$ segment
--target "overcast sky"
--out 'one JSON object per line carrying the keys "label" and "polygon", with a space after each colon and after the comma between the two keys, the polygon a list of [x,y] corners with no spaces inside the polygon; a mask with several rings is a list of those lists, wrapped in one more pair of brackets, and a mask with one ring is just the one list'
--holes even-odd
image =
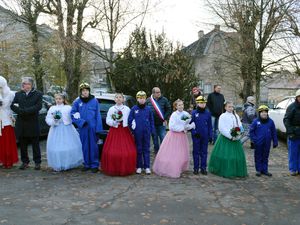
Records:
{"label": "overcast sky", "polygon": [[206,5],[206,0],[162,0],[162,2],[157,8],[154,13],[152,13],[147,17],[145,22],[145,26],[153,31],[160,32],[163,30],[172,41],[178,41],[186,45],[190,44],[198,38],[198,31],[204,29],[205,33],[213,29],[214,25],[213,25],[216,21]]}

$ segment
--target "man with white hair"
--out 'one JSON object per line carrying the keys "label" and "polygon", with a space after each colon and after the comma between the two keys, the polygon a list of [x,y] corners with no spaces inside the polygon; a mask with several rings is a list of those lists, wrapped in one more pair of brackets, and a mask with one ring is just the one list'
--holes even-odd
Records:
{"label": "man with white hair", "polygon": [[19,140],[21,152],[21,158],[22,164],[19,169],[23,170],[29,167],[29,163],[30,161],[28,155],[28,144],[32,143],[33,155],[33,160],[35,164],[34,170],[40,170],[41,158],[40,148],[39,144],[39,140],[40,130],[38,116],[39,116],[39,112],[42,107],[42,93],[38,91],[34,88],[34,82],[33,78],[29,77],[23,77],[21,82],[22,87],[20,91],[17,92],[10,108],[17,114],[16,127],[17,135]]}
{"label": "man with white hair", "polygon": [[[249,138],[250,140],[249,134],[249,130],[250,126],[256,117],[257,117],[255,105],[255,98],[252,96],[248,96],[245,104],[244,105],[243,113],[242,118],[242,122],[244,130],[245,131],[244,134],[243,138],[241,139],[241,143],[244,144]],[[251,143],[251,148],[254,148],[252,141]]]}

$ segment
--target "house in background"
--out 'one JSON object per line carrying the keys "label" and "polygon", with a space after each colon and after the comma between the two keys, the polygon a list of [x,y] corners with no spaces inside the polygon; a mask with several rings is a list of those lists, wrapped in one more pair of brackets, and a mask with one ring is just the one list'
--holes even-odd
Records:
{"label": "house in background", "polygon": [[261,82],[261,95],[260,93],[261,102],[276,104],[284,98],[284,97],[289,96],[294,96],[296,91],[300,88],[300,77],[297,75],[289,71],[285,70],[280,70],[282,71],[278,71],[274,72],[268,76],[265,80]]}
{"label": "house in background", "polygon": [[213,91],[213,86],[219,83],[222,87],[222,92],[227,100],[231,100],[237,103],[241,103],[242,99],[238,96],[242,89],[242,82],[239,75],[240,70],[236,62],[234,64],[234,57],[230,56],[234,54],[234,41],[237,37],[237,34],[233,32],[225,32],[221,30],[219,25],[215,25],[213,30],[206,34],[202,31],[198,31],[198,40],[183,49],[183,51],[190,55],[193,58],[194,62],[195,73],[199,80],[199,86],[205,96],[206,96]]}

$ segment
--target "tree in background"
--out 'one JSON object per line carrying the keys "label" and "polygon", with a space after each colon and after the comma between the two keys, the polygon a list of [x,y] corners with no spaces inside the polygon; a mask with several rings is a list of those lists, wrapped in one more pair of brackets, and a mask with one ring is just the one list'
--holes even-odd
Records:
{"label": "tree in background", "polygon": [[183,99],[187,104],[189,101],[191,88],[197,84],[197,80],[194,74],[193,69],[192,61],[188,56],[183,53],[179,47],[174,48],[171,42],[167,40],[163,33],[154,36],[150,35],[148,37],[144,27],[143,29],[137,28],[132,34],[130,43],[126,49],[125,54],[121,55],[115,66],[115,73],[111,76],[117,91],[135,96],[136,92],[140,90],[144,90],[150,95],[153,87],[158,86],[162,91],[164,95],[173,102],[178,98]]}
{"label": "tree in background", "polygon": [[[257,103],[260,99],[260,83],[268,69],[291,56],[289,55],[280,55],[278,49],[277,50],[272,49],[277,41],[285,38],[289,35],[287,27],[286,28],[288,18],[293,12],[293,10],[296,0],[255,0],[251,1],[245,0],[207,0],[211,8],[216,15],[221,18],[227,28],[235,30],[239,36],[238,43],[239,47],[239,51],[235,59],[240,65],[241,78],[243,79],[244,86],[241,95],[244,100],[250,95],[254,93],[253,87],[255,87],[255,92]],[[267,52],[271,55],[273,52],[273,57],[267,57]]]}
{"label": "tree in background", "polygon": [[44,8],[48,1],[49,0],[1,0],[0,2],[7,10],[8,8],[11,18],[17,22],[21,22],[27,25],[28,28],[31,33],[32,59],[33,58],[32,66],[37,88],[43,92],[44,90],[43,82],[43,78],[45,74],[45,72],[42,66],[42,54],[40,50],[39,36],[38,29],[37,21],[39,16],[42,12]]}

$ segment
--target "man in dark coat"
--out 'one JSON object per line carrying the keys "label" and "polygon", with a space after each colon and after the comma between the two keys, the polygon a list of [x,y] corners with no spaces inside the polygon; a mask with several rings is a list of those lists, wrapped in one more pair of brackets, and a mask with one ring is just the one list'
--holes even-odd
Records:
{"label": "man in dark coat", "polygon": [[154,147],[155,154],[158,152],[160,144],[159,143],[159,139],[161,144],[166,134],[166,122],[171,114],[172,111],[171,106],[168,99],[167,98],[162,96],[161,93],[160,89],[158,87],[154,87],[152,90],[152,94],[150,98],[148,98],[146,103],[151,109],[153,113],[154,117],[154,122],[155,130],[156,130],[152,136]]}
{"label": "man in dark coat", "polygon": [[35,163],[35,169],[40,170],[41,159],[41,155],[39,143],[40,130],[38,117],[39,115],[39,111],[42,107],[42,93],[36,90],[33,85],[33,79],[30,77],[23,77],[22,80],[22,90],[21,90],[15,94],[15,97],[12,103],[11,108],[17,115],[16,126],[17,136],[19,141],[21,152],[21,158],[22,164],[19,169],[23,170],[29,167],[29,162],[28,151],[27,147],[30,142],[32,144],[33,154],[33,160]]}
{"label": "man in dark coat", "polygon": [[219,93],[221,92],[221,86],[219,85],[214,85],[214,92],[213,92],[208,95],[207,102],[207,106],[212,116],[212,120],[213,136],[213,142],[215,143],[218,133],[218,121],[221,114],[223,113],[224,109],[225,98],[224,98],[223,94]]}
{"label": "man in dark coat", "polygon": [[289,168],[290,174],[293,176],[300,174],[300,89],[296,91],[296,97],[295,102],[289,105],[286,111],[283,121],[286,128],[286,133],[288,137],[288,148]]}

